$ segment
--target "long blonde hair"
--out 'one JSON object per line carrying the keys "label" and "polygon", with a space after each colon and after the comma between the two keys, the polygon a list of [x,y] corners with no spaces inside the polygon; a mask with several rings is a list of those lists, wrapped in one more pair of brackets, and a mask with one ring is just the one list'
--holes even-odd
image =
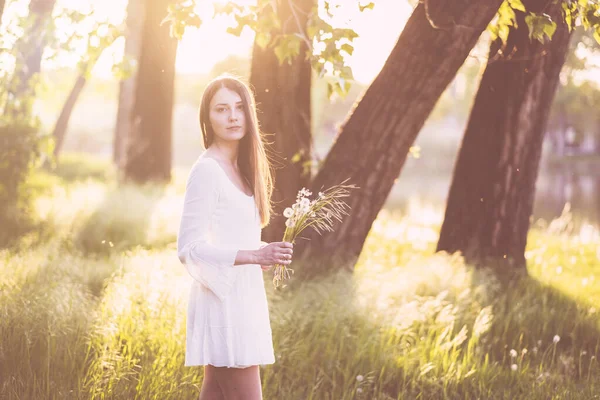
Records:
{"label": "long blonde hair", "polygon": [[273,190],[273,178],[263,139],[259,127],[254,96],[248,85],[236,77],[228,75],[224,75],[216,78],[209,83],[203,94],[200,106],[199,115],[200,125],[203,137],[204,145],[207,150],[214,141],[215,134],[209,119],[210,112],[209,108],[211,100],[219,89],[226,88],[235,92],[242,98],[246,124],[246,132],[240,143],[238,158],[238,166],[242,175],[251,187],[261,219],[261,226],[265,226],[269,223],[271,212],[271,198]]}

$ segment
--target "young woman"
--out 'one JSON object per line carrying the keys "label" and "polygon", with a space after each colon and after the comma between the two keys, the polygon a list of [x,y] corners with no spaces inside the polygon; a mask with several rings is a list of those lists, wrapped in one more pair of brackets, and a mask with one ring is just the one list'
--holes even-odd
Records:
{"label": "young woman", "polygon": [[225,76],[213,80],[205,90],[200,107],[200,124],[206,151],[200,155],[189,174],[178,238],[178,257],[193,278],[188,307],[185,366],[205,365],[200,400],[233,399],[253,400],[262,398],[259,365],[275,363],[268,309],[262,272],[277,263],[290,264],[294,247],[288,242],[261,243],[261,229],[269,222],[272,179],[268,162],[258,126],[253,95],[247,86],[238,79]]}

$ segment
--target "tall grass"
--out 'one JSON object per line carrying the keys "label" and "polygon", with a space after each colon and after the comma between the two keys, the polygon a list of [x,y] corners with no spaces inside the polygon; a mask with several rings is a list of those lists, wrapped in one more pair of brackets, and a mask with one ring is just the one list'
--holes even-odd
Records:
{"label": "tall grass", "polygon": [[[266,277],[277,363],[261,369],[264,399],[588,399],[600,392],[598,357],[600,353],[600,249],[594,228],[566,234],[556,226],[532,230],[527,251],[530,277],[504,284],[483,270],[472,270],[459,255],[433,254],[442,212],[419,204],[403,215],[383,211],[374,225],[354,274],[342,272],[273,292],[270,277]],[[37,202],[39,216],[46,222],[46,240],[33,242],[25,237],[20,249],[0,252],[0,399],[197,399],[203,370],[184,367],[186,297],[190,279],[176,257],[174,244],[183,187],[118,187],[109,181],[72,179],[49,192]]]}

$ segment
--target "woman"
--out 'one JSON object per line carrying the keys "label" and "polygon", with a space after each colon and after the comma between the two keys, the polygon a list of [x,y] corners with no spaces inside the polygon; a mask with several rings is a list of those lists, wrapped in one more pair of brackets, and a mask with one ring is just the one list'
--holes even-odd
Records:
{"label": "woman", "polygon": [[262,398],[259,365],[274,364],[274,357],[268,309],[262,272],[277,263],[288,265],[292,260],[293,244],[285,242],[264,243],[260,241],[261,228],[269,222],[272,180],[263,142],[258,127],[254,99],[248,87],[238,79],[225,76],[213,80],[205,90],[200,107],[200,124],[206,150],[198,159],[192,168],[188,178],[182,217],[178,237],[178,256],[194,280],[191,288],[188,309],[185,366],[204,365],[204,379],[200,396],[200,400],[235,399],[253,400]]}

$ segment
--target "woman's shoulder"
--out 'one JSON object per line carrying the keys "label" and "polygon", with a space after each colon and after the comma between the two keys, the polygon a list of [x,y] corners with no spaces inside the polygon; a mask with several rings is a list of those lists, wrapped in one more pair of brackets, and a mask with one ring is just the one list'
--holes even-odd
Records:
{"label": "woman's shoulder", "polygon": [[219,167],[216,163],[216,160],[206,156],[201,155],[194,163],[190,170],[188,177],[188,182],[193,180],[200,179],[200,180],[213,182],[219,179],[220,176],[219,171]]}

